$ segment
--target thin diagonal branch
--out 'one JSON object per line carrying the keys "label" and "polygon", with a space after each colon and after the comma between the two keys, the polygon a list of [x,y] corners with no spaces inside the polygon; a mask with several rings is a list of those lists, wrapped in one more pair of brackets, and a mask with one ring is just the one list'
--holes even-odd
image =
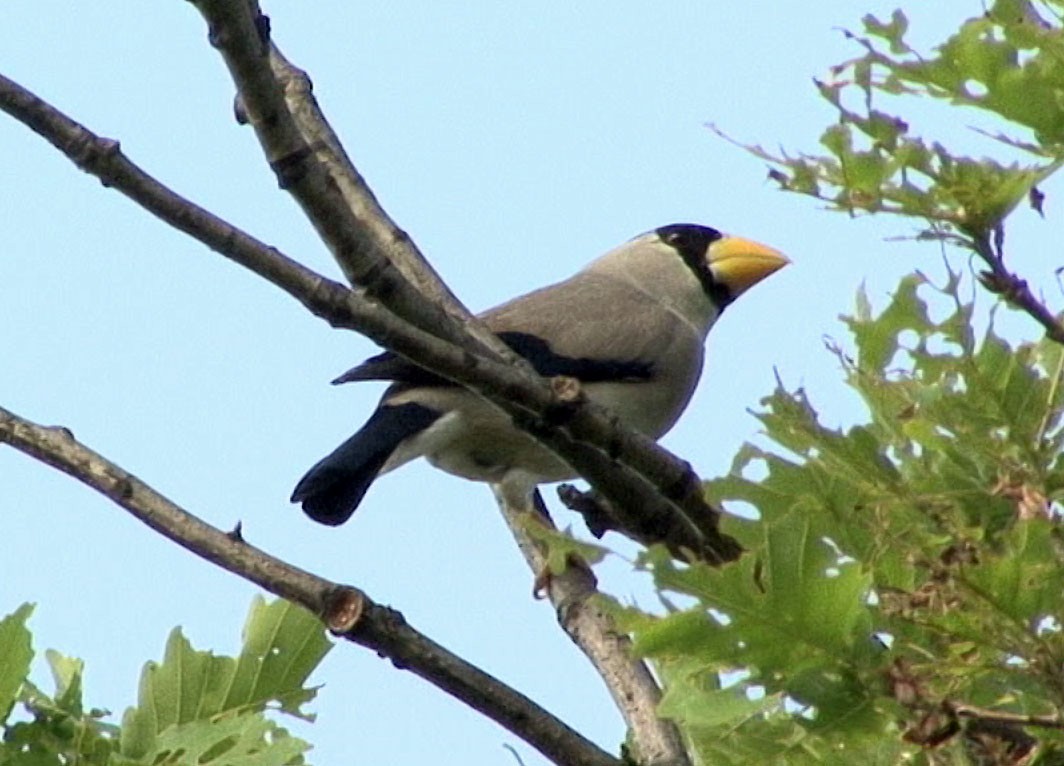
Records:
{"label": "thin diagonal branch", "polygon": [[195,554],[279,596],[300,604],[321,617],[340,636],[389,658],[397,667],[410,670],[508,729],[552,761],[563,766],[622,766],[617,760],[520,693],[452,653],[411,627],[396,610],[377,604],[359,590],[318,577],[254,547],[235,534],[227,534],[198,519],[125,470],[80,443],[65,428],[39,426],[0,407],[0,441],[67,474],[109,498],[151,528]]}
{"label": "thin diagonal branch", "polygon": [[[656,539],[715,564],[736,558],[741,550],[736,542],[717,530],[718,512],[704,501],[700,483],[689,465],[642,435],[620,425],[612,415],[563,386],[558,387],[503,362],[465,350],[405,322],[361,290],[351,290],[312,271],[173,192],[124,156],[117,142],[97,136],[17,84],[0,76],[0,108],[20,120],[67,155],[78,167],[94,175],[158,217],[276,285],[335,326],[352,329],[487,398],[564,459],[608,498],[621,531],[631,530],[636,539]],[[639,466],[640,473],[625,468],[624,463]]]}

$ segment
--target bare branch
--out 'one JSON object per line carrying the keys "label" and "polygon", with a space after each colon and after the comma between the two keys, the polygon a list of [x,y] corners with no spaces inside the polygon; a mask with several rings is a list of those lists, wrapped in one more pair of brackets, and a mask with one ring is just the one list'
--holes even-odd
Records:
{"label": "bare branch", "polygon": [[[292,195],[331,251],[351,284],[366,288],[371,295],[384,299],[392,310],[412,324],[472,350],[484,351],[484,344],[473,343],[461,320],[470,314],[431,271],[406,234],[388,218],[354,168],[314,103],[308,79],[278,54],[272,55],[268,21],[253,0],[230,1],[197,0],[194,4],[208,22],[210,43],[221,52],[239,92],[239,111],[253,127],[280,186]],[[420,269],[409,266],[416,261]],[[451,309],[449,315],[440,306]]]}
{"label": "bare branch", "polygon": [[[269,61],[295,123],[318,162],[328,175],[360,224],[359,235],[367,238],[424,296],[463,323],[470,318],[469,311],[454,294],[408,236],[395,236],[400,229],[380,205],[372,191],[351,161],[335,133],[325,118],[313,94],[310,78],[304,71],[291,64],[271,41]],[[473,322],[465,328],[482,344],[512,362],[522,361],[479,322]]]}
{"label": "bare branch", "polygon": [[182,509],[136,477],[75,440],[71,432],[63,427],[42,427],[0,407],[0,441],[67,474],[109,498],[151,528],[195,554],[279,596],[299,604],[320,616],[334,633],[390,659],[396,667],[413,672],[508,729],[557,764],[588,766],[621,766],[617,760],[520,693],[453,654],[410,626],[399,612],[376,603],[358,589],[326,580],[285,562],[245,542],[239,534],[226,534]]}
{"label": "bare branch", "polygon": [[500,361],[460,349],[429,332],[412,327],[366,294],[365,290],[351,290],[312,271],[173,192],[124,156],[117,142],[97,136],[17,84],[0,76],[0,107],[44,137],[77,164],[163,220],[280,287],[334,326],[357,330],[377,342],[478,393],[511,415],[516,423],[547,445],[601,491],[610,502],[619,529],[641,540],[660,540],[714,564],[732,560],[742,551],[735,541],[717,530],[719,512],[704,501],[700,482],[690,466],[647,437],[622,426],[612,414],[580,397],[559,396],[547,381]]}
{"label": "bare branch", "polygon": [[979,280],[986,289],[1000,296],[1009,305],[1026,313],[1038,322],[1045,330],[1047,337],[1059,344],[1064,344],[1064,326],[1042,301],[1035,297],[1027,282],[1006,267],[1004,261],[1004,228],[999,226],[994,233],[993,239],[986,233],[971,238],[971,246],[979,257],[986,263],[990,269],[979,274]]}
{"label": "bare branch", "polygon": [[[597,582],[590,568],[573,563],[564,572],[544,578],[546,592],[555,609],[558,623],[584,653],[603,679],[628,726],[636,760],[645,765],[690,766],[691,762],[676,725],[656,715],[662,692],[646,663],[632,657],[632,644],[628,636],[619,631],[612,618],[596,602]],[[531,509],[521,506],[521,498],[509,498],[497,485],[494,490],[499,507],[527,563],[534,572],[545,573],[547,562],[543,550],[525,531],[524,523]],[[534,499],[544,523],[551,524],[542,498],[537,490]]]}

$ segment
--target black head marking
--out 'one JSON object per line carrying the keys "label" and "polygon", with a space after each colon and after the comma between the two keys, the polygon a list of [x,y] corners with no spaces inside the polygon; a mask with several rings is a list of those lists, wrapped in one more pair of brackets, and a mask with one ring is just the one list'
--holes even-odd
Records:
{"label": "black head marking", "polygon": [[724,237],[720,232],[712,228],[696,224],[673,224],[658,228],[656,232],[662,241],[675,249],[699,280],[705,292],[721,312],[733,300],[733,296],[725,285],[715,280],[705,256],[710,245]]}

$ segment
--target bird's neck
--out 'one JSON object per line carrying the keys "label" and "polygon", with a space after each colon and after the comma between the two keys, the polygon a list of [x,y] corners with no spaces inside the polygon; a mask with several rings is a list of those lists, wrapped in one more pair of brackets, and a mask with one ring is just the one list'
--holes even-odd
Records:
{"label": "bird's neck", "polygon": [[614,259],[609,262],[594,264],[596,272],[620,282],[652,298],[682,321],[704,339],[719,314],[719,310],[706,293],[697,277],[688,269],[674,270],[663,276],[658,264],[641,259]]}

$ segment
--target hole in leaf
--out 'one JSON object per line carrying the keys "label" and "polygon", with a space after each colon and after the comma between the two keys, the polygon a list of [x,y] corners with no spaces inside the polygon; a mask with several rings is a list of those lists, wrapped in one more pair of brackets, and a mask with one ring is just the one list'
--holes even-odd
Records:
{"label": "hole in leaf", "polygon": [[728,513],[747,520],[759,520],[761,515],[757,508],[750,503],[745,501],[727,501],[727,508]]}
{"label": "hole in leaf", "polygon": [[711,608],[708,612],[720,625],[725,626],[731,624],[732,620],[727,614]]}
{"label": "hole in leaf", "polygon": [[1040,635],[1052,634],[1061,632],[1061,624],[1057,618],[1048,614],[1036,623],[1035,629],[1036,635]]}
{"label": "hole in leaf", "polygon": [[748,669],[742,669],[733,671],[724,671],[719,674],[721,688],[726,689],[737,685],[748,679],[751,675]]}
{"label": "hole in leaf", "polygon": [[751,460],[742,470],[742,477],[750,481],[755,482],[764,481],[769,475],[769,469],[766,461],[762,459]]}
{"label": "hole in leaf", "polygon": [[909,329],[905,329],[900,332],[897,337],[898,344],[903,348],[908,349],[916,348],[920,340],[920,336],[915,330]]}
{"label": "hole in leaf", "polygon": [[235,747],[239,740],[234,736],[230,736],[216,743],[203,752],[199,759],[199,763],[208,763],[211,761],[216,760]]}

